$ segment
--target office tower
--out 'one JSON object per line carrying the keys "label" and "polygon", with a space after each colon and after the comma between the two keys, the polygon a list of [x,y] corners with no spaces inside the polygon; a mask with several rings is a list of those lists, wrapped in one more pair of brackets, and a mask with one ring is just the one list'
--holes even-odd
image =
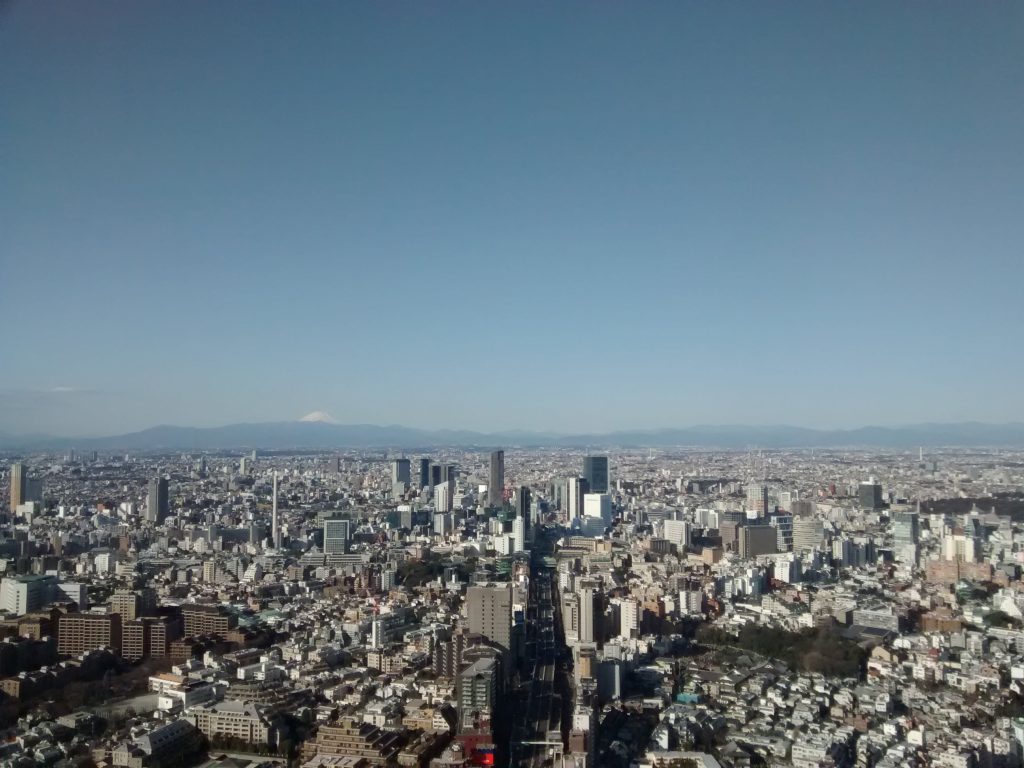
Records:
{"label": "office tower", "polygon": [[10,511],[12,514],[16,511],[18,506],[24,503],[25,499],[25,494],[26,476],[24,466],[21,462],[11,464],[9,477],[10,481]]}
{"label": "office tower", "polygon": [[584,469],[583,474],[591,493],[609,493],[610,487],[609,461],[607,456],[588,456],[584,458]]}
{"label": "office tower", "polygon": [[504,450],[497,450],[490,453],[490,469],[488,491],[488,498],[489,506],[494,507],[502,507],[504,503],[503,495],[504,487]]}
{"label": "office tower", "polygon": [[147,499],[147,521],[160,525],[169,514],[169,488],[167,479],[162,476],[149,480]]}
{"label": "office tower", "polygon": [[524,539],[529,537],[529,531],[531,523],[532,502],[530,489],[526,486],[520,486],[517,491],[516,496],[516,517],[523,520]]}
{"label": "office tower", "polygon": [[421,489],[430,485],[431,485],[431,463],[429,458],[421,458],[420,460],[419,481]]}
{"label": "office tower", "polygon": [[323,535],[324,547],[324,554],[329,555],[347,554],[348,550],[350,537],[350,521],[346,519],[328,519],[324,521]]}
{"label": "office tower", "polygon": [[793,517],[792,530],[793,551],[797,552],[822,548],[824,541],[824,527],[822,521],[814,517],[802,515]]}
{"label": "office tower", "polygon": [[583,515],[583,498],[590,488],[586,480],[582,478],[568,478],[566,485],[566,522],[570,523]]}
{"label": "office tower", "polygon": [[466,596],[467,628],[470,632],[484,635],[493,643],[501,647],[506,654],[512,649],[512,594],[511,585],[475,585],[468,587]]}
{"label": "office tower", "polygon": [[793,517],[788,514],[776,512],[768,519],[769,524],[777,530],[777,546],[779,552],[788,552],[792,550],[793,546]]}
{"label": "office tower", "polygon": [[769,506],[768,487],[763,484],[751,484],[746,489],[746,511],[756,513],[756,517],[766,517],[769,510]]}
{"label": "office tower", "polygon": [[748,525],[741,528],[739,534],[739,555],[743,558],[754,558],[761,555],[770,554],[778,552],[778,537],[776,528],[766,524],[758,524],[756,525]]}
{"label": "office tower", "polygon": [[883,505],[881,485],[872,477],[867,481],[861,483],[858,490],[858,500],[861,508],[874,510],[881,509]]}
{"label": "office tower", "polygon": [[39,609],[52,600],[57,590],[57,579],[53,576],[33,575],[31,576],[7,577],[0,582],[0,607],[12,615],[22,615]]}
{"label": "office tower", "polygon": [[583,498],[583,516],[586,518],[598,518],[602,520],[605,525],[610,525],[612,521],[612,510],[611,499],[608,494],[590,493],[586,493]]}
{"label": "office tower", "polygon": [[272,487],[272,544],[274,549],[280,549],[281,541],[278,514],[278,478],[276,470],[273,474]]}
{"label": "office tower", "polygon": [[681,520],[665,520],[663,524],[664,532],[664,538],[676,545],[677,549],[681,551],[685,549],[689,543],[690,526],[689,522]]}
{"label": "office tower", "polygon": [[915,545],[919,542],[920,534],[919,516],[917,512],[911,511],[898,511],[893,514],[892,521],[892,531],[895,548],[899,549],[911,545]]}
{"label": "office tower", "polygon": [[241,457],[239,465],[239,471],[241,475],[246,475],[248,471],[248,461],[247,457]]}
{"label": "office tower", "polygon": [[[446,512],[436,512],[433,516],[433,533],[439,536],[445,536],[451,533],[453,529],[453,520],[452,515]],[[444,485],[443,483],[435,492]]]}
{"label": "office tower", "polygon": [[411,469],[410,460],[406,458],[392,460],[392,483],[411,483]]}

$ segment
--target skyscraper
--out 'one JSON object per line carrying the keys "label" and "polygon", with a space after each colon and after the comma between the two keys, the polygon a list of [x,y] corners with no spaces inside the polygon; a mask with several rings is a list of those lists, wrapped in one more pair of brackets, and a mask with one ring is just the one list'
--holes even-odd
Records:
{"label": "skyscraper", "polygon": [[12,514],[16,511],[17,507],[25,502],[26,477],[23,464],[19,462],[11,465],[10,470],[10,511]]}
{"label": "skyscraper", "polygon": [[869,509],[873,510],[882,508],[883,504],[882,495],[882,486],[872,477],[867,481],[860,483],[858,490],[858,496],[859,504],[862,509]]}
{"label": "skyscraper", "polygon": [[278,478],[276,470],[273,474],[272,489],[272,545],[274,549],[280,549],[281,537],[278,516]]}
{"label": "skyscraper", "polygon": [[344,554],[348,552],[348,546],[350,535],[350,521],[346,519],[328,519],[324,521],[324,554],[329,555]]}
{"label": "skyscraper", "polygon": [[610,525],[612,521],[612,510],[611,499],[608,494],[586,493],[583,498],[583,517],[600,518],[606,525]]}
{"label": "skyscraper", "polygon": [[768,487],[762,483],[750,483],[746,489],[746,510],[749,512],[756,512],[757,517],[766,517],[768,513],[769,503]]}
{"label": "skyscraper", "polygon": [[490,472],[488,490],[488,498],[489,506],[494,507],[499,507],[503,506],[504,477],[504,450],[497,450],[490,453]]}
{"label": "skyscraper", "polygon": [[162,523],[169,513],[169,488],[167,479],[162,476],[149,480],[147,499],[147,520],[157,524]]}
{"label": "skyscraper", "polygon": [[571,525],[573,521],[582,516],[583,512],[583,496],[588,493],[589,487],[587,480],[582,478],[574,477],[567,479],[565,499],[566,497],[565,514],[566,522]]}
{"label": "skyscraper", "polygon": [[516,496],[516,518],[522,520],[524,540],[529,536],[529,530],[531,522],[531,493],[529,487],[525,486],[520,486],[517,491]]}
{"label": "skyscraper", "polygon": [[610,486],[609,461],[607,456],[588,456],[584,458],[584,469],[583,474],[588,484],[589,492],[594,493],[608,493]]}
{"label": "skyscraper", "polygon": [[431,463],[429,458],[421,458],[419,464],[419,483],[421,489],[430,485],[431,475]]}
{"label": "skyscraper", "polygon": [[411,467],[409,459],[405,458],[400,458],[392,461],[392,483],[411,483]]}

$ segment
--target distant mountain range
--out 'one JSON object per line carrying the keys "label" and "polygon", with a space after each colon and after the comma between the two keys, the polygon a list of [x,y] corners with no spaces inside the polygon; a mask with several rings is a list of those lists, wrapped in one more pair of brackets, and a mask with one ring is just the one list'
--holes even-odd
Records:
{"label": "distant mountain range", "polygon": [[106,437],[84,438],[0,435],[0,450],[106,450],[129,451],[262,449],[266,450],[368,448],[410,449],[445,446],[456,447],[632,447],[777,448],[878,447],[892,448],[933,447],[1024,447],[1024,423],[990,424],[973,422],[920,424],[897,427],[870,426],[851,430],[823,430],[786,426],[701,426],[644,431],[623,431],[600,434],[563,434],[516,431],[489,433],[455,430],[425,430],[399,426],[345,425],[316,420],[238,424],[207,428],[159,426],[132,433]]}

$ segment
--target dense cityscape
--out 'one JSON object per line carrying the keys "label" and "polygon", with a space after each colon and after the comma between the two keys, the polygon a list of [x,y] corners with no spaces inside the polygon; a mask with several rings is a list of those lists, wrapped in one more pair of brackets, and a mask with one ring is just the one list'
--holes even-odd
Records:
{"label": "dense cityscape", "polygon": [[511,766],[798,766],[1020,766],[1024,736],[1024,453],[1005,450],[610,451],[437,449],[429,452],[346,451],[342,452],[77,453],[13,456],[6,477],[10,503],[2,534],[0,681],[4,766],[55,765],[142,768],[287,764],[304,768]]}
{"label": "dense cityscape", "polygon": [[0,537],[0,768],[1024,768],[1024,2],[594,0],[0,0]]}

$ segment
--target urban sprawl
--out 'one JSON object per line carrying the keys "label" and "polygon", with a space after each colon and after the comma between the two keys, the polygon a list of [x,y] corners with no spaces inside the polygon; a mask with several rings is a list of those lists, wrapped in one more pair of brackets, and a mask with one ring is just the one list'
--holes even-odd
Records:
{"label": "urban sprawl", "polygon": [[272,768],[452,768],[494,765],[536,768],[712,768],[720,766],[1020,768],[1024,763],[1024,452],[991,449],[787,451],[462,449],[408,451],[11,454],[4,480],[10,495],[0,527],[0,768]]}

